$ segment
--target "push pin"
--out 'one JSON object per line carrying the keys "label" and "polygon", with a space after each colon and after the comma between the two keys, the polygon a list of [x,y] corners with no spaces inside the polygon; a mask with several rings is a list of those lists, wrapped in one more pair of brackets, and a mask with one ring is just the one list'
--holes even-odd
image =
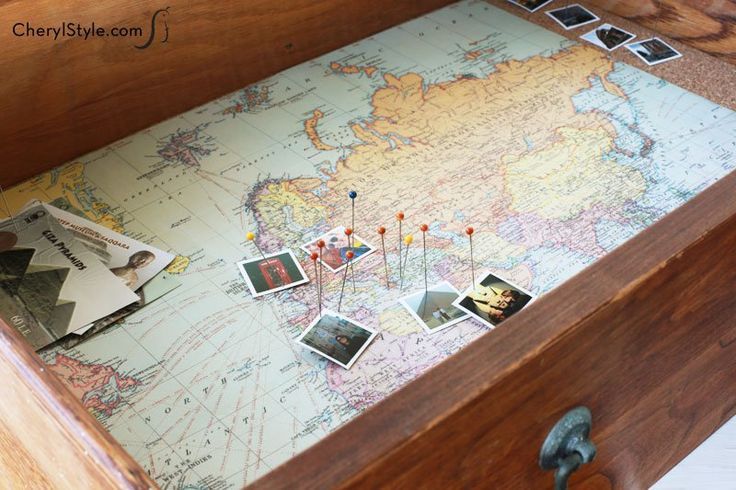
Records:
{"label": "push pin", "polygon": [[470,252],[471,270],[472,280],[472,284],[475,288],[475,283],[474,266],[472,236],[474,232],[474,228],[471,226],[467,226],[464,232],[469,236]]}
{"label": "push pin", "polygon": [[255,240],[256,235],[252,232],[248,232],[246,235],[247,240],[252,242],[258,251],[262,256],[262,257],[265,261],[266,258],[264,254],[258,245]]}
{"label": "push pin", "polygon": [[420,225],[420,229],[422,233],[423,243],[423,259],[424,271],[425,293],[425,297],[428,291],[427,268],[427,262],[426,239],[426,233],[428,230],[428,226],[429,225],[425,224]]}
{"label": "push pin", "polygon": [[311,260],[313,261],[315,273],[315,283],[317,287],[317,294],[319,309],[319,315],[321,318],[321,307],[322,303],[321,296],[321,286],[318,279],[318,274],[317,261],[320,255],[316,252],[312,252],[310,256]]}
{"label": "push pin", "polygon": [[322,276],[322,272],[323,266],[322,268],[323,263],[322,258],[322,252],[325,246],[325,244],[324,240],[320,239],[321,240],[318,240],[316,244],[319,250],[319,257],[320,265],[321,265],[319,269],[319,283],[320,299],[322,296],[323,287]]}
{"label": "push pin", "polygon": [[384,236],[386,232],[386,227],[380,226],[377,231],[381,238],[381,243],[384,261],[384,264],[386,280],[387,288],[390,288],[388,269]]}
{"label": "push pin", "polygon": [[402,231],[402,223],[405,216],[403,212],[400,211],[395,214],[399,224],[399,252],[398,257],[399,255],[399,269],[400,279],[404,278],[403,277],[402,256],[402,244],[403,240]]}
{"label": "push pin", "polygon": [[352,191],[349,191],[348,195],[351,200],[351,212],[352,216],[351,221],[351,227],[354,231],[355,227],[355,200],[357,196],[357,192],[354,190],[350,190]]}
{"label": "push pin", "polygon": [[[346,266],[342,284],[341,289],[338,306],[338,312],[340,312],[342,299],[343,298],[345,283],[346,283],[348,267]],[[354,253],[350,250],[349,249],[346,253],[346,257],[348,262],[348,266],[350,265],[352,260],[354,256]]]}
{"label": "push pin", "polygon": [[[349,250],[353,252],[353,242],[351,241],[353,233],[352,228],[347,228],[343,231],[347,237]],[[351,270],[351,275],[354,289],[354,293],[357,291],[355,283],[354,269],[353,265],[349,261],[348,265]]]}
{"label": "push pin", "polygon": [[[413,235],[409,234],[404,238],[403,242],[406,246],[406,249],[404,262],[403,271],[406,272],[406,267],[408,263],[408,259],[409,249],[410,246],[413,241]],[[400,289],[403,289],[403,275],[401,275]]]}

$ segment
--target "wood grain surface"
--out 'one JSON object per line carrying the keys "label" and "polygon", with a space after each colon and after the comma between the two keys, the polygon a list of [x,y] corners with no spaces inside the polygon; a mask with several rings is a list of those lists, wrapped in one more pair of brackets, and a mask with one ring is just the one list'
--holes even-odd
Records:
{"label": "wood grain surface", "polygon": [[538,451],[547,433],[561,415],[578,404],[588,406],[593,412],[593,439],[598,447],[598,457],[572,477],[575,488],[647,488],[736,412],[736,262],[736,172],[732,174],[512,318],[336,432],[254,484],[254,488],[376,488],[549,488],[553,477],[537,467]]}
{"label": "wood grain surface", "polygon": [[[126,1],[44,0],[36,1],[0,0],[0,140],[3,144],[3,159],[0,185],[8,186],[163,120],[297,64],[449,3],[451,0],[375,0],[368,2],[344,0],[247,0],[167,0],[163,2]],[[64,21],[108,27],[142,27],[147,39],[153,12],[167,6],[168,42],[160,42],[165,34],[162,15],[158,17],[156,39],[146,50],[133,47],[144,39],[111,37],[82,39],[78,37],[55,40],[48,37],[14,37],[13,25],[30,23],[32,27],[57,26]]]}
{"label": "wood grain surface", "polygon": [[100,488],[135,489],[155,488],[154,484],[140,467],[97,422],[45,366],[13,328],[0,321],[0,415],[0,488],[17,489],[68,489],[72,490]]}
{"label": "wood grain surface", "polygon": [[712,55],[719,57],[736,65],[736,0],[588,0],[588,4],[602,8],[622,17],[632,20],[639,24]]}

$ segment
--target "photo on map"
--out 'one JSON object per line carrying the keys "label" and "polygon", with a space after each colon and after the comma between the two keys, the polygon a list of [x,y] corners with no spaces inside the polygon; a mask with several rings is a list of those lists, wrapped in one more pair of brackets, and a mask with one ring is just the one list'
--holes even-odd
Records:
{"label": "photo on map", "polygon": [[457,323],[467,318],[467,313],[451,304],[459,297],[459,293],[447,280],[428,288],[425,294],[424,290],[409,295],[400,299],[400,303],[407,309],[412,316],[427,332],[432,333],[440,331]]}
{"label": "photo on map", "polygon": [[348,238],[345,234],[345,227],[339,226],[319,237],[301,247],[308,255],[314,252],[320,252],[317,242],[321,239],[326,243],[322,250],[321,262],[324,266],[334,273],[341,271],[347,264],[346,252],[350,250],[354,252],[353,264],[363,258],[375,251],[375,248],[355,234],[352,235],[352,243],[348,244]]}
{"label": "photo on map", "polygon": [[636,37],[635,35],[612,25],[606,23],[581,36],[581,39],[585,40],[610,52]]}
{"label": "photo on map", "polygon": [[348,370],[376,336],[377,332],[361,325],[357,322],[329,310],[323,310],[322,315],[314,320],[296,340],[299,343],[308,349],[334,362],[344,368]]}
{"label": "photo on map", "polygon": [[682,54],[657,37],[630,44],[626,46],[629,50],[644,61],[647,65],[652,66],[670,60],[682,57]]}
{"label": "photo on map", "polygon": [[241,273],[253,297],[257,297],[267,294],[276,292],[307,283],[309,279],[294,255],[290,250],[283,250],[272,254],[266,254],[265,258],[261,257],[245,260],[237,263]]}
{"label": "photo on map", "polygon": [[454,305],[485,325],[493,328],[528,305],[535,298],[530,292],[492,273],[488,273],[479,281],[463,293],[453,304]]}
{"label": "photo on map", "polygon": [[574,4],[563,7],[545,12],[547,15],[553,19],[565,29],[570,30],[599,20],[599,17],[579,4]]}
{"label": "photo on map", "polygon": [[552,0],[508,0],[509,2],[521,7],[529,12],[534,12],[546,5],[552,2]]}

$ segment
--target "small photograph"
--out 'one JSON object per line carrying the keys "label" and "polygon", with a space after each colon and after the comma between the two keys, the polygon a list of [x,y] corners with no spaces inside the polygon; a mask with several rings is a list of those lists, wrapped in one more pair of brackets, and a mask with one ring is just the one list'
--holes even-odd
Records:
{"label": "small photograph", "polygon": [[660,39],[656,37],[639,42],[630,44],[626,47],[650,66],[652,66],[666,61],[682,57],[682,54]]}
{"label": "small photograph", "polygon": [[489,272],[474,286],[465,291],[459,299],[452,304],[466,312],[486,325],[492,328],[522,309],[533,300],[534,296],[529,292]]}
{"label": "small photograph", "polygon": [[529,12],[534,12],[546,5],[550,3],[553,0],[507,0],[511,3],[523,8]]}
{"label": "small photograph", "polygon": [[333,229],[323,235],[301,247],[308,255],[314,252],[320,253],[316,243],[320,240],[325,241],[325,246],[322,250],[322,261],[323,265],[333,272],[340,272],[347,264],[346,252],[351,249],[354,254],[352,261],[354,263],[367,256],[376,249],[367,243],[358,236],[354,234],[352,235],[352,244],[348,244],[348,238],[345,234],[345,227],[341,226]]}
{"label": "small photograph", "polygon": [[302,334],[295,340],[312,351],[336,363],[345,369],[349,369],[360,355],[367,347],[378,333],[358,323],[330,310],[323,310],[322,316],[315,319]]}
{"label": "small photograph", "polygon": [[612,51],[614,50],[623,44],[635,38],[635,35],[614,26],[606,23],[587,33],[581,36],[581,38],[608,51]]}
{"label": "small photograph", "polygon": [[599,20],[600,18],[579,4],[573,4],[557,9],[547,11],[546,14],[552,18],[566,30],[570,30]]}
{"label": "small photograph", "polygon": [[253,297],[256,297],[294,287],[309,282],[306,274],[292,252],[288,249],[279,252],[256,258],[242,261],[237,263],[241,273],[244,278]]}
{"label": "small photograph", "polygon": [[468,317],[466,313],[453,305],[454,301],[458,299],[459,293],[449,282],[445,281],[428,288],[427,292],[423,291],[412,294],[400,299],[400,303],[407,309],[415,320],[429,333],[437,332],[457,323]]}

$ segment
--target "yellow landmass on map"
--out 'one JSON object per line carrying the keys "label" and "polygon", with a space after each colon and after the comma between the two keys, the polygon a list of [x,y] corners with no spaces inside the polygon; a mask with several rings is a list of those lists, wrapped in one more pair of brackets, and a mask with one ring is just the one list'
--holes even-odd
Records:
{"label": "yellow landmass on map", "polygon": [[184,272],[189,266],[191,261],[189,257],[183,256],[176,256],[174,260],[167,266],[166,271],[171,274],[180,274]]}
{"label": "yellow landmass on map", "polygon": [[318,109],[314,109],[312,117],[308,118],[304,123],[305,132],[315,148],[322,151],[327,151],[334,150],[334,147],[323,142],[317,130],[317,126],[320,120],[324,117],[324,113]]}
{"label": "yellow landmass on map", "polygon": [[[317,183],[318,179],[305,179],[294,182],[285,181],[277,183],[268,184],[255,205],[257,212],[263,221],[268,224],[279,223],[284,230],[283,223],[292,222],[304,227],[311,226],[318,221],[324,212],[324,208],[317,202],[310,202],[309,196],[312,195],[306,190]],[[293,243],[302,243],[306,241],[296,229],[292,231],[286,231],[289,240]]]}
{"label": "yellow landmass on map", "polygon": [[[396,236],[395,211],[405,211],[405,233],[415,229],[420,222],[439,223],[442,231],[460,234],[467,223],[484,232],[483,240],[478,236],[477,260],[499,253],[508,258],[524,253],[523,247],[508,242],[496,234],[496,226],[518,212],[535,213],[544,218],[565,220],[594,205],[616,206],[641,194],[645,181],[636,170],[613,164],[601,157],[613,148],[617,130],[600,113],[577,111],[571,97],[590,86],[592,77],[597,77],[608,92],[624,98],[622,90],[607,78],[614,68],[613,62],[597,49],[579,45],[552,56],[536,56],[523,61],[510,61],[496,66],[496,71],[485,78],[464,77],[444,83],[427,85],[419,74],[384,75],[385,85],[372,95],[373,118],[350,126],[359,140],[326,181],[295,179],[289,184],[302,190],[293,195],[285,185],[270,186],[258,196],[258,209],[265,222],[278,226],[290,218],[309,228],[324,220],[336,226],[351,223],[351,209],[345,196],[350,189],[361,189],[356,205],[357,227],[384,225]],[[452,242],[435,235],[432,246],[443,247]],[[466,254],[453,245],[446,249],[451,254]],[[366,231],[364,238],[375,241],[377,235]],[[398,248],[392,237],[388,244],[391,250]]]}
{"label": "yellow landmass on map", "polygon": [[642,175],[634,169],[603,158],[613,147],[613,137],[603,128],[580,129],[563,127],[558,130],[559,140],[539,150],[519,156],[511,156],[503,158],[506,180],[506,188],[512,199],[510,210],[523,213],[534,213],[544,218],[562,220],[573,218],[583,211],[601,203],[611,206],[622,206],[625,201],[637,198],[644,193],[646,183]]}
{"label": "yellow landmass on map", "polygon": [[[116,215],[111,212],[111,206],[94,195],[84,176],[84,163],[74,162],[62,166],[31,179],[9,189],[5,193],[10,209],[15,213],[31,200],[36,199],[46,202],[51,202],[58,199],[66,200],[69,204],[78,210],[83,212],[88,219],[101,224],[117,232],[123,232],[123,224]],[[3,206],[1,213],[3,217],[8,217],[7,212]]]}
{"label": "yellow landmass on map", "polygon": [[[467,78],[426,86],[421,76],[410,72],[402,76],[384,75],[386,85],[373,94],[373,121],[352,127],[354,134],[362,140],[345,159],[338,162],[335,175],[325,184],[332,189],[319,201],[330,209],[330,222],[348,223],[350,209],[341,199],[350,188],[364,189],[360,203],[382,203],[378,206],[363,205],[361,212],[365,222],[392,225],[392,215],[386,211],[404,209],[408,220],[417,219],[447,223],[448,230],[456,225],[455,212],[462,209],[467,221],[492,227],[501,210],[507,210],[508,192],[504,157],[527,155],[531,148],[544,148],[560,142],[559,128],[564,125],[569,131],[595,129],[581,134],[575,143],[584,146],[586,136],[594,137],[593,144],[602,147],[601,138],[605,135],[610,146],[616,135],[615,128],[603,117],[593,112],[578,112],[572,102],[572,96],[590,86],[591,75],[606,81],[604,87],[616,96],[623,96],[621,89],[606,79],[614,68],[612,61],[593,48],[578,46],[549,57],[537,56],[522,62],[513,61],[499,64],[496,71],[486,78]],[[617,196],[638,193],[639,185],[627,185]],[[417,199],[416,187],[428,182],[424,198]],[[575,186],[575,182],[557,181],[556,185]],[[596,157],[588,165],[605,165]],[[437,161],[446,162],[439,170],[436,165]],[[603,173],[609,169],[601,167],[598,172]],[[515,181],[522,189],[525,183]],[[535,184],[531,176],[527,183]]]}

